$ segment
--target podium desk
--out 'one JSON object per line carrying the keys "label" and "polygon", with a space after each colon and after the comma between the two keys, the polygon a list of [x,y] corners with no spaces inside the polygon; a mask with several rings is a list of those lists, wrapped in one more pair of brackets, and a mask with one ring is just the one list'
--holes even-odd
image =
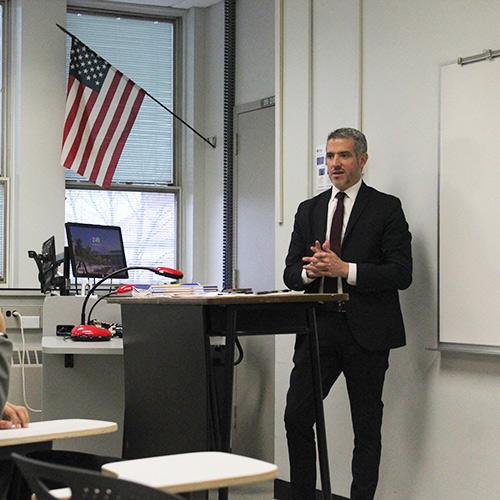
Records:
{"label": "podium desk", "polygon": [[[230,452],[233,385],[233,365],[236,336],[291,334],[304,334],[308,336],[315,401],[318,451],[323,493],[325,498],[330,498],[330,483],[322,396],[315,308],[318,303],[344,301],[348,299],[347,294],[305,294],[292,292],[260,295],[212,295],[111,298],[110,302],[120,304],[122,312],[124,360],[125,406],[123,458],[127,459],[210,450]],[[221,406],[215,404],[213,374],[211,368],[209,339],[212,335],[225,337],[224,376]]]}

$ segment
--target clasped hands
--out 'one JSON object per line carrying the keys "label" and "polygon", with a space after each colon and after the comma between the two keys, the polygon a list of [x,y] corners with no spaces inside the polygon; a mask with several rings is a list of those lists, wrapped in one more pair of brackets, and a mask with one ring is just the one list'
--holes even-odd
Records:
{"label": "clasped hands", "polygon": [[322,245],[317,239],[315,244],[310,247],[313,255],[302,259],[305,264],[302,268],[306,270],[308,278],[317,278],[323,276],[334,278],[337,277],[348,278],[349,264],[341,260],[330,248],[330,243],[327,239]]}

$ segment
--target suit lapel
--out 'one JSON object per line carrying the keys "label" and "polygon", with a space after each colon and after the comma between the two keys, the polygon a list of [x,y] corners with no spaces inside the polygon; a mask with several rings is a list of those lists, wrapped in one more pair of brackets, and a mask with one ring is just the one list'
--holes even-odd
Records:
{"label": "suit lapel", "polygon": [[367,205],[369,201],[370,197],[370,189],[363,181],[357,196],[349,218],[348,224],[342,241],[342,246],[344,246],[361,214]]}
{"label": "suit lapel", "polygon": [[[314,239],[320,241],[320,243],[323,243],[325,239],[328,208],[328,204],[331,196],[331,188],[321,194],[317,199],[317,201],[312,211],[312,219],[311,221],[312,235]],[[313,241],[311,244],[315,243]]]}

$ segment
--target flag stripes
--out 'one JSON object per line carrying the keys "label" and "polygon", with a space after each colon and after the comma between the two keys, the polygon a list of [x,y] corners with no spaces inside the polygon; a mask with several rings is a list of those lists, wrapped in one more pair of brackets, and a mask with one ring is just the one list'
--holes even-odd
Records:
{"label": "flag stripes", "polygon": [[63,133],[62,164],[93,182],[103,187],[109,187],[120,157],[144,98],[146,92],[78,40],[73,39],[67,95],[65,124]]}

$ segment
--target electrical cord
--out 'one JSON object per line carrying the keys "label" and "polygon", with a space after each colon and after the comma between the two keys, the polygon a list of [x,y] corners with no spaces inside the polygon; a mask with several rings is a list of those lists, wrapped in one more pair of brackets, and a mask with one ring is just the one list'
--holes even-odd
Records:
{"label": "electrical cord", "polygon": [[88,324],[92,324],[91,321],[91,317],[94,310],[97,305],[98,304],[104,299],[114,294],[114,290],[113,290],[104,295],[100,296],[96,302],[93,305],[90,310],[90,311],[87,316],[87,320]]}
{"label": "electrical cord", "polygon": [[21,314],[16,311],[13,311],[12,315],[18,320],[20,328],[22,343],[21,369],[22,381],[22,385],[23,401],[25,406],[31,411],[36,413],[40,413],[43,411],[40,409],[35,409],[30,406],[27,401],[26,392],[25,362],[26,356],[26,348],[24,332],[23,321]]}
{"label": "electrical cord", "polygon": [[234,366],[236,366],[242,362],[243,361],[244,355],[243,349],[239,340],[238,337],[235,337],[235,344],[238,351],[238,357],[234,362]]}

